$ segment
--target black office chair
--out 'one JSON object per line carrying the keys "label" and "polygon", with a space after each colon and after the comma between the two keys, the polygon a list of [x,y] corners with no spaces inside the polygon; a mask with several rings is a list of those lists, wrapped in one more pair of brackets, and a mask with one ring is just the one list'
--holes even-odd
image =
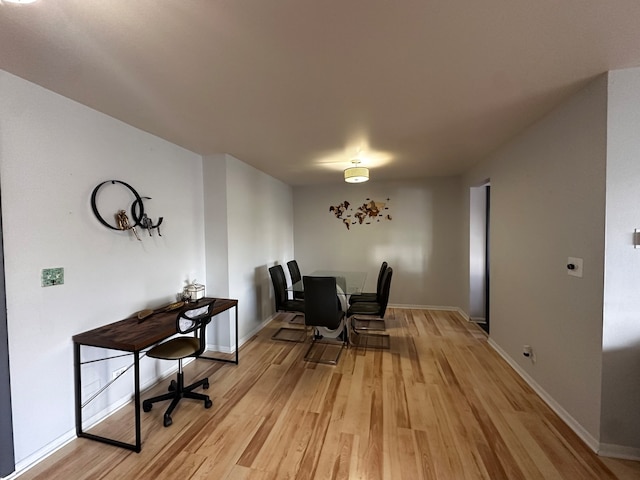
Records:
{"label": "black office chair", "polygon": [[[298,264],[296,260],[292,260],[286,263],[289,271],[292,284],[302,280],[300,270]],[[304,292],[298,291],[293,291],[293,298],[301,300],[304,299]]]}
{"label": "black office chair", "polygon": [[[269,271],[273,285],[276,312],[289,312],[297,314],[290,321],[295,321],[296,316],[305,314],[305,301],[298,299],[289,299],[287,293],[287,288],[286,279],[282,265],[276,265],[269,268]],[[276,332],[271,339],[298,342],[303,342],[306,337],[306,329],[297,328],[281,327]]]}
{"label": "black office chair", "polygon": [[[347,329],[343,321],[345,314],[341,307],[337,294],[335,277],[319,277],[303,276],[305,296],[305,325],[313,327],[314,332],[311,344],[304,357],[305,361],[311,361],[336,365],[338,361],[343,348],[347,345]],[[325,359],[324,354],[329,350],[328,345],[339,346],[338,352],[334,359]],[[336,333],[336,337],[341,339],[338,343],[334,341],[327,341],[323,333],[323,328]],[[320,344],[324,344],[319,347],[321,351],[320,356],[312,356],[311,351]]]}
{"label": "black office chair", "polygon": [[[382,348],[389,348],[389,336],[380,334],[374,335],[359,335],[363,332],[378,330],[384,330],[384,320],[389,298],[391,281],[393,273],[393,269],[388,267],[383,276],[383,282],[380,300],[375,302],[359,302],[354,304],[349,307],[347,314],[350,320],[351,332],[353,332],[351,338],[354,345],[363,346],[363,341],[367,341],[367,346]],[[362,318],[364,316],[371,318]]]}
{"label": "black office chair", "polygon": [[201,386],[205,389],[209,388],[208,378],[202,379],[188,386],[184,386],[184,377],[182,365],[183,359],[200,355],[206,349],[205,335],[206,325],[211,321],[213,306],[216,299],[212,299],[203,305],[189,305],[181,310],[176,319],[176,328],[178,333],[183,334],[194,333],[193,337],[186,335],[174,338],[153,347],[147,352],[147,357],[169,360],[178,360],[178,371],[176,380],[172,380],[168,388],[169,392],[143,401],[142,405],[145,412],[150,412],[153,403],[166,400],[172,400],[164,415],[163,423],[166,428],[172,424],[171,414],[181,399],[186,398],[204,401],[204,407],[208,409],[213,405],[208,395],[193,392],[193,390]]}
{"label": "black office chair", "polygon": [[382,262],[377,280],[377,285],[376,292],[364,292],[360,294],[355,294],[350,296],[349,301],[349,305],[360,302],[374,302],[379,301],[381,294],[382,294],[383,276],[389,264],[385,261]]}

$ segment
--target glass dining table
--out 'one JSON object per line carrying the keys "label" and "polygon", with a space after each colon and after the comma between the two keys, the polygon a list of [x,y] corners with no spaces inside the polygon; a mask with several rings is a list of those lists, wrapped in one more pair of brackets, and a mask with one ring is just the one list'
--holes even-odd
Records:
{"label": "glass dining table", "polygon": [[[350,295],[362,293],[366,279],[366,272],[348,271],[322,270],[316,270],[306,276],[328,276],[336,278],[337,288],[337,293],[345,298],[347,302]],[[304,288],[303,281],[301,280],[294,283],[287,289],[294,292],[303,292]]]}
{"label": "glass dining table", "polygon": [[[362,293],[366,278],[366,272],[325,270],[316,270],[306,276],[324,276],[336,278],[336,284],[337,296],[341,304],[342,310],[346,313],[349,306],[348,300],[351,295]],[[332,330],[322,327],[317,328],[318,332],[323,336],[329,338],[338,338],[345,329],[348,336],[348,329],[346,329],[346,317],[342,324],[337,330]],[[304,292],[303,279],[292,284],[287,290],[297,292]]]}
{"label": "glass dining table", "polygon": [[[361,347],[381,349],[390,349],[390,338],[388,334],[368,334],[360,332],[358,335],[355,330],[348,328],[348,323],[349,319],[345,316],[341,325],[336,330],[330,330],[324,327],[316,327],[317,333],[322,337],[337,339],[338,338],[346,338],[349,344]],[[332,276],[336,278],[336,283],[337,297],[341,304],[342,310],[347,313],[349,306],[349,296],[356,294],[362,294],[366,278],[366,272],[349,271],[317,270],[306,276]],[[291,285],[288,290],[294,292],[304,292],[303,279]],[[342,337],[343,331],[346,337]]]}

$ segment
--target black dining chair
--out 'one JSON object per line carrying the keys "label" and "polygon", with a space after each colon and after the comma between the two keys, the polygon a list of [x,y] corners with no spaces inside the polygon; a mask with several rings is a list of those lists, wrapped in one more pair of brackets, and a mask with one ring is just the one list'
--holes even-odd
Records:
{"label": "black dining chair", "polygon": [[[289,320],[293,322],[297,316],[303,316],[305,312],[305,301],[300,299],[288,299],[286,279],[282,265],[276,265],[269,268],[269,271],[273,286],[276,312],[286,312],[296,314]],[[306,337],[306,328],[300,328],[280,327],[272,337],[272,339],[279,340],[297,342],[303,342]]]}
{"label": "black dining chair", "polygon": [[382,294],[383,276],[388,266],[388,262],[383,261],[380,268],[377,280],[376,292],[364,292],[360,294],[355,294],[350,296],[349,301],[349,305],[360,302],[374,302],[379,301],[381,294]]}
{"label": "black dining chair", "polygon": [[393,271],[392,267],[387,267],[383,277],[383,282],[381,294],[379,301],[371,302],[358,302],[350,306],[347,313],[354,342],[361,341],[369,338],[368,344],[373,347],[373,342],[379,342],[381,348],[388,348],[389,344],[389,336],[380,334],[372,335],[366,335],[367,338],[357,336],[364,332],[385,330],[384,319],[387,308]]}
{"label": "black dining chair", "polygon": [[[163,423],[165,427],[171,426],[172,422],[171,414],[182,398],[194,399],[203,402],[206,409],[213,406],[209,396],[194,392],[196,388],[201,387],[205,390],[209,388],[208,377],[184,387],[183,359],[190,357],[196,357],[204,352],[206,347],[205,336],[206,325],[211,321],[214,299],[205,304],[183,308],[178,314],[176,320],[176,330],[183,336],[176,337],[152,347],[147,353],[148,357],[167,360],[178,360],[178,371],[176,379],[172,380],[168,388],[169,392],[143,401],[142,405],[144,413],[151,411],[153,403],[168,400],[172,401],[164,414]],[[194,336],[186,335],[193,332]]]}
{"label": "black dining chair", "polygon": [[[336,288],[336,277],[329,277],[303,276],[305,296],[305,325],[313,327],[313,333],[311,344],[304,357],[305,361],[310,361],[335,365],[338,361],[343,348],[347,345],[348,333],[344,322],[345,314],[341,307]],[[325,355],[331,347],[339,346],[336,357],[327,359]],[[328,340],[323,333],[324,329],[335,333],[339,341]],[[320,349],[320,356],[311,355],[315,349]]]}
{"label": "black dining chair", "polygon": [[[290,274],[292,285],[302,280],[301,273],[298,264],[296,260],[292,260],[286,263]],[[293,290],[293,298],[301,300],[304,299],[304,291],[297,291]]]}

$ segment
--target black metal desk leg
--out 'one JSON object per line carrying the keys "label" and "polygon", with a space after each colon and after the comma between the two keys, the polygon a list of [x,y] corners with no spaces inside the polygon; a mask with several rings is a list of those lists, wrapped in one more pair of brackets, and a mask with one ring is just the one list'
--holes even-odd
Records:
{"label": "black metal desk leg", "polygon": [[127,443],[117,440],[83,431],[82,403],[81,360],[81,343],[74,343],[74,369],[75,397],[75,411],[76,431],[77,437],[86,438],[119,447],[134,451],[138,453],[141,451],[141,425],[140,402],[139,363],[139,353],[134,351],[135,393],[135,431],[136,439],[135,444]]}
{"label": "black metal desk leg", "polygon": [[80,347],[80,344],[74,342],[74,365],[75,407],[75,412],[76,430],[77,436],[81,436],[82,432],[82,407],[81,392],[82,388],[81,381]]}
{"label": "black metal desk leg", "polygon": [[238,323],[238,307],[236,304],[235,309],[235,360],[235,364],[238,365],[239,361],[239,344]]}
{"label": "black metal desk leg", "polygon": [[235,360],[231,359],[199,355],[198,358],[203,359],[228,363],[232,363],[238,365],[239,360],[238,329],[238,308],[235,304],[235,339],[236,343],[235,348]]}
{"label": "black metal desk leg", "polygon": [[140,396],[140,383],[139,360],[139,352],[136,351],[134,354],[134,380],[135,384],[134,388],[135,418],[135,431],[136,437],[135,450],[138,454],[141,450],[141,427]]}

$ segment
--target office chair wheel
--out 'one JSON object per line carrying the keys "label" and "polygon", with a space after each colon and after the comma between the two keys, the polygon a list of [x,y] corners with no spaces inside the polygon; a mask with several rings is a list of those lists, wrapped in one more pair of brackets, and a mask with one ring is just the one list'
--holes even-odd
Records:
{"label": "office chair wheel", "polygon": [[152,403],[145,400],[142,405],[144,413],[145,412],[147,412],[151,411],[152,407]]}
{"label": "office chair wheel", "polygon": [[208,379],[204,384],[203,382],[202,388],[204,389],[208,389],[210,385],[209,384]]}
{"label": "office chair wheel", "polygon": [[169,427],[171,424],[172,426],[172,419],[170,415],[166,414],[164,416],[163,423],[164,427]]}
{"label": "office chair wheel", "polygon": [[212,407],[213,402],[209,399],[206,399],[204,403],[205,408],[208,409]]}
{"label": "office chair wheel", "polygon": [[172,380],[168,388],[169,391],[175,391],[177,387],[177,382],[174,380]]}

